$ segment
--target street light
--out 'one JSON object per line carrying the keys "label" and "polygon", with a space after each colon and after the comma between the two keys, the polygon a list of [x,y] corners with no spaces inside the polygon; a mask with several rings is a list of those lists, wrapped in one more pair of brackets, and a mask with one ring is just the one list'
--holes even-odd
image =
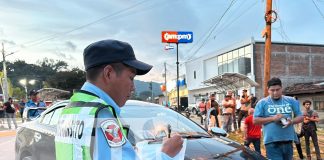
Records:
{"label": "street light", "polygon": [[[28,99],[27,90],[27,79],[25,78],[23,79],[22,79],[18,82],[21,84],[22,84],[25,89],[25,91],[26,95],[25,93],[26,99]],[[36,80],[32,79],[34,80],[29,80],[28,82],[29,84],[34,85]]]}

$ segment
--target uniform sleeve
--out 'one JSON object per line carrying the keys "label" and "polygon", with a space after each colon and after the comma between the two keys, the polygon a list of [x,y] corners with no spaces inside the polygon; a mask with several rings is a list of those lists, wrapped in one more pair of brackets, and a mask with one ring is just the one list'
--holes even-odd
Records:
{"label": "uniform sleeve", "polygon": [[263,101],[259,101],[256,106],[255,109],[253,116],[254,117],[264,117],[263,105]]}
{"label": "uniform sleeve", "polygon": [[116,122],[117,125],[117,123],[116,119],[108,109],[103,109],[99,111],[98,115],[97,124],[94,143],[93,158],[95,160],[125,160],[123,159],[132,160],[137,160],[139,159],[136,154],[132,146],[128,140],[126,138],[126,143],[121,146],[116,147],[112,147],[109,145],[107,140],[101,128],[100,124],[107,120],[112,120]]}

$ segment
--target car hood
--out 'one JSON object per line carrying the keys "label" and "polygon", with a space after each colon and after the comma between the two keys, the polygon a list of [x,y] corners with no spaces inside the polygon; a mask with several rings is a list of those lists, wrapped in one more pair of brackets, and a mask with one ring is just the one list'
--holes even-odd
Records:
{"label": "car hood", "polygon": [[215,137],[213,138],[208,138],[192,139],[188,139],[186,147],[185,155],[185,159],[202,159],[236,159],[234,160],[241,159],[255,159],[259,160],[262,159],[266,159],[260,155],[256,152],[254,152],[235,142],[226,138],[220,137],[221,138]]}

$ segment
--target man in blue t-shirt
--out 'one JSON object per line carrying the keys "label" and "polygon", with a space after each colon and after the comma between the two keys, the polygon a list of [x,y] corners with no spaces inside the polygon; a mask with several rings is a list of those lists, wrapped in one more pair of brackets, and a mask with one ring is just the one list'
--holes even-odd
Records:
{"label": "man in blue t-shirt", "polygon": [[254,124],[262,124],[263,126],[264,143],[265,145],[267,157],[271,159],[279,160],[292,159],[293,153],[292,141],[298,141],[297,137],[294,131],[293,124],[301,123],[303,119],[298,100],[297,102],[294,98],[282,95],[282,84],[280,78],[271,78],[267,83],[267,85],[269,96],[262,99],[257,103],[254,114]]}

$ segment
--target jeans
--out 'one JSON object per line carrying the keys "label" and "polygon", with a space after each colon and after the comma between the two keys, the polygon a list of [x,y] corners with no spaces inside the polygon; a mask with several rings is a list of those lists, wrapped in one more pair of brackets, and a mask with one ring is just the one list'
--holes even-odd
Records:
{"label": "jeans", "polygon": [[297,148],[298,154],[300,159],[304,159],[304,155],[303,155],[301,146],[300,139],[301,136],[296,133],[298,138],[298,143],[295,142],[296,150]]}
{"label": "jeans", "polygon": [[271,159],[272,160],[291,160],[293,157],[293,149],[292,142],[273,142],[265,145],[267,158]]}
{"label": "jeans", "polygon": [[16,118],[15,117],[15,113],[6,113],[7,119],[7,121],[9,129],[11,129],[11,120],[14,124],[16,129],[17,127]]}
{"label": "jeans", "polygon": [[261,154],[260,145],[260,138],[248,138],[244,143],[245,146],[250,147],[248,146],[252,143],[255,149],[255,151]]}
{"label": "jeans", "polygon": [[311,157],[310,148],[310,136],[312,139],[315,150],[317,158],[317,159],[321,159],[320,150],[319,151],[318,141],[317,134],[315,130],[305,130],[304,132],[306,148],[307,157],[311,158],[309,157]]}
{"label": "jeans", "polygon": [[222,119],[222,129],[223,129],[227,132],[231,132],[232,130],[232,124],[233,118],[232,114],[223,114]]}

